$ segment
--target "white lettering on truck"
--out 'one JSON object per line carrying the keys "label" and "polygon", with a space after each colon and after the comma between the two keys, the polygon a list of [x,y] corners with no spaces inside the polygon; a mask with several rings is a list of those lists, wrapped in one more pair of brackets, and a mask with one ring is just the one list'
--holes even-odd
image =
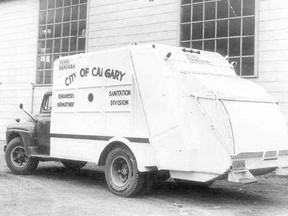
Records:
{"label": "white lettering on truck", "polygon": [[69,93],[67,94],[58,94],[58,99],[65,98],[74,98],[74,94],[73,93]]}
{"label": "white lettering on truck", "polygon": [[[94,77],[105,77],[111,79],[118,80],[121,82],[126,74],[119,70],[114,69],[110,68],[105,69],[102,67],[93,67],[92,70],[89,69],[91,68],[86,67],[88,68],[81,68],[79,72],[80,77],[88,77],[91,71],[91,75]],[[76,73],[74,73],[65,78],[65,85],[68,86],[74,82],[76,78]]]}
{"label": "white lettering on truck", "polygon": [[[122,81],[123,78],[126,73],[121,72],[120,70],[112,69],[111,68],[105,69],[102,67],[93,67],[91,72],[93,77],[103,77],[103,75],[107,78],[109,78],[117,80]],[[80,71],[80,76],[83,77],[85,76],[86,77],[89,72],[89,68],[85,68],[85,72],[83,72],[84,68],[83,67]]]}
{"label": "white lettering on truck", "polygon": [[74,102],[58,102],[57,105],[57,107],[74,107]]}
{"label": "white lettering on truck", "polygon": [[[61,93],[63,94],[58,94],[58,99],[62,101],[57,102],[57,107],[74,107],[74,100],[73,102],[75,95],[74,97],[74,93]],[[72,102],[71,100],[72,98]]]}
{"label": "white lettering on truck", "polygon": [[114,91],[109,91],[109,96],[124,96],[131,95],[131,90],[118,90]]}
{"label": "white lettering on truck", "polygon": [[125,106],[129,105],[129,101],[127,100],[111,100],[110,103],[111,106],[115,106],[116,105],[120,106],[123,105],[127,105]]}
{"label": "white lettering on truck", "polygon": [[73,83],[76,78],[76,73],[74,73],[70,75],[65,79],[65,85],[68,86]]}
{"label": "white lettering on truck", "polygon": [[[131,94],[131,90],[116,90],[114,91],[109,91],[109,97],[115,97],[130,96]],[[125,99],[121,100],[117,99],[119,100],[110,100],[110,105],[113,106],[129,106],[129,100],[131,99]]]}
{"label": "white lettering on truck", "polygon": [[[88,77],[90,73],[92,77],[104,77],[116,80],[122,81],[124,76],[127,74],[117,69],[108,68],[106,69],[102,67],[93,67],[92,70],[89,70],[91,69],[87,67],[85,68],[81,68],[79,72],[80,77]],[[68,86],[74,82],[76,78],[76,73],[74,73],[65,78],[65,85]],[[91,71],[91,73],[89,72]]]}
{"label": "white lettering on truck", "polygon": [[65,60],[61,60],[59,64],[59,72],[61,70],[74,69],[75,68],[75,64],[71,64],[69,59],[63,59]]}

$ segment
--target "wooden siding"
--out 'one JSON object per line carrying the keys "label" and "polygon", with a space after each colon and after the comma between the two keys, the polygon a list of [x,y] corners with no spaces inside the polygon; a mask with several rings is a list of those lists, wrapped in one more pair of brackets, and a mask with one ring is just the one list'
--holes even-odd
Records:
{"label": "wooden siding", "polygon": [[272,94],[280,103],[280,107],[286,118],[288,121],[288,0],[259,0],[259,5],[258,48],[258,77],[256,81]]}
{"label": "wooden siding", "polygon": [[5,132],[8,124],[15,122],[15,118],[26,118],[27,116],[18,108],[20,103],[23,103],[27,111],[31,111],[32,89],[31,82],[34,82],[35,78],[37,44],[38,14],[38,0],[14,0],[10,1],[4,1],[0,2],[0,84],[0,140],[5,139]]}
{"label": "wooden siding", "polygon": [[90,1],[88,24],[88,51],[104,49],[111,47],[121,46],[132,43],[141,43],[154,42],[174,45],[178,45],[178,32],[179,26],[178,15],[180,2],[176,0],[122,0],[118,1],[114,0],[102,0]]}

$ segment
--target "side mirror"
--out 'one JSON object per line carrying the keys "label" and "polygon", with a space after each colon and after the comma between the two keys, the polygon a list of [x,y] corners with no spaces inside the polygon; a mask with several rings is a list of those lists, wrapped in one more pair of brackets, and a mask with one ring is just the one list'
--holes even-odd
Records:
{"label": "side mirror", "polygon": [[233,68],[235,68],[237,65],[238,64],[237,61],[234,61],[230,63]]}
{"label": "side mirror", "polygon": [[23,110],[24,114],[25,112],[37,125],[37,121],[28,113],[23,109],[23,105],[22,102],[19,106],[20,109]]}

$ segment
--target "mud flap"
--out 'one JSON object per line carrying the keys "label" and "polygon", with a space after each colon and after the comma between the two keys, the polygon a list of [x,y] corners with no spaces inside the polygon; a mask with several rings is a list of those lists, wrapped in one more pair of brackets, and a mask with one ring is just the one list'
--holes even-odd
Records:
{"label": "mud flap", "polygon": [[228,175],[228,181],[239,183],[241,183],[245,184],[257,182],[257,179],[247,170],[239,170],[235,171],[231,171]]}

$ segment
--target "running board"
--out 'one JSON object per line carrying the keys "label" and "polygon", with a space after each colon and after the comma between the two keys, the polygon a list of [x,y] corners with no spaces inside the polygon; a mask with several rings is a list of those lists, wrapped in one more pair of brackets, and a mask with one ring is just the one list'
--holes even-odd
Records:
{"label": "running board", "polygon": [[60,161],[62,160],[58,158],[54,158],[48,155],[44,154],[32,154],[28,156],[35,158],[36,158],[41,161]]}
{"label": "running board", "polygon": [[288,176],[288,167],[278,167],[277,169],[276,167],[275,174],[277,175],[284,176]]}
{"label": "running board", "polygon": [[40,158],[52,158],[48,155],[44,154],[32,154],[29,156],[33,157]]}
{"label": "running board", "polygon": [[228,174],[228,181],[239,183],[241,183],[245,184],[257,182],[257,179],[247,170],[239,170],[237,171],[232,171],[229,173]]}

